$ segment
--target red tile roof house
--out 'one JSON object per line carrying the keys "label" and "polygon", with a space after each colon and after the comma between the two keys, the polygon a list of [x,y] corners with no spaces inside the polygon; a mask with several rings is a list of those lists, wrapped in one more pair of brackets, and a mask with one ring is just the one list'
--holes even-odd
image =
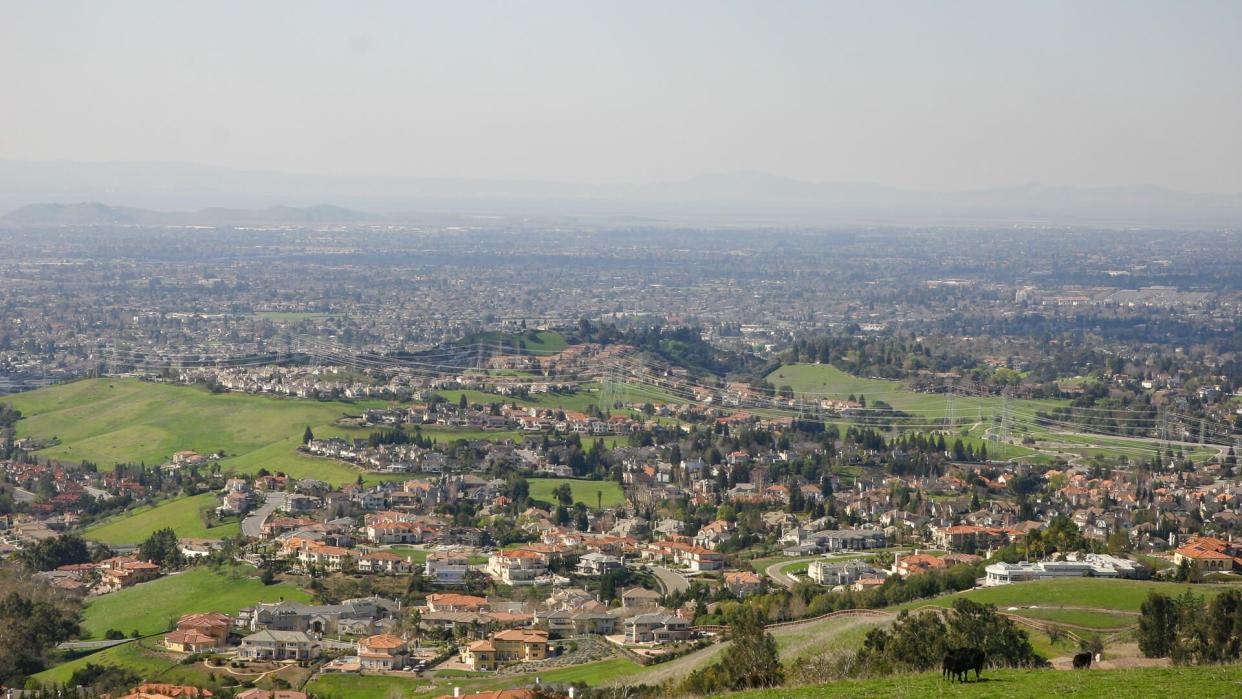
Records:
{"label": "red tile roof house", "polygon": [[387,634],[379,634],[357,641],[357,650],[362,669],[369,670],[390,670],[399,669],[404,666],[408,655],[408,647],[405,641],[395,636]]}
{"label": "red tile roof house", "polygon": [[735,572],[726,572],[724,575],[725,586],[732,592],[739,597],[743,597],[749,594],[760,591],[762,584],[762,578],[759,574],[748,571],[737,571]]}
{"label": "red tile roof house", "polygon": [[427,595],[426,600],[429,611],[434,612],[482,612],[489,610],[489,603],[485,598],[469,595],[453,593],[435,593]]}
{"label": "red tile roof house", "polygon": [[216,612],[185,615],[177,623],[175,630],[165,635],[164,640],[165,647],[176,652],[195,653],[213,650],[227,645],[232,619],[227,615]]}
{"label": "red tile roof house", "polygon": [[159,577],[160,569],[158,565],[150,562],[139,560],[135,555],[110,558],[101,562],[97,567],[100,573],[101,583],[105,588],[116,590]]}
{"label": "red tile roof house", "polygon": [[1235,555],[1240,551],[1227,542],[1209,537],[1198,537],[1189,541],[1174,551],[1174,563],[1179,566],[1185,561],[1195,569],[1201,572],[1222,572],[1232,570],[1236,568],[1242,569],[1242,557]]}

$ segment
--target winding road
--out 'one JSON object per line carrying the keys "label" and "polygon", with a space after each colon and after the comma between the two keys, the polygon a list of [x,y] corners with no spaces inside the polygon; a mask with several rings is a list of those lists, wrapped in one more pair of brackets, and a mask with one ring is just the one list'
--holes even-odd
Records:
{"label": "winding road", "polygon": [[287,496],[282,492],[268,492],[264,504],[246,516],[241,523],[241,531],[244,536],[252,538],[262,538],[262,527],[267,518],[284,504]]}
{"label": "winding road", "polygon": [[671,569],[661,566],[651,566],[652,572],[656,576],[666,595],[675,592],[685,591],[689,586],[688,580],[680,573]]}

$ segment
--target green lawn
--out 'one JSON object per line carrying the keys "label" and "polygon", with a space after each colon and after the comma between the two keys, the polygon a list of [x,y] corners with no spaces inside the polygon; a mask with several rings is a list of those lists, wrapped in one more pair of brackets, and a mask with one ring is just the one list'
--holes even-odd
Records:
{"label": "green lawn", "polygon": [[625,497],[621,486],[614,481],[596,481],[576,479],[548,478],[529,478],[530,498],[547,502],[557,502],[552,492],[562,484],[569,483],[576,503],[581,502],[591,508],[597,507],[597,492],[602,492],[602,506],[606,508],[625,505]]}
{"label": "green lawn", "polygon": [[944,680],[939,672],[896,676],[878,679],[842,681],[805,687],[750,691],[724,695],[738,699],[819,699],[827,697],[892,699],[897,698],[922,699],[926,697],[1021,698],[1041,699],[1045,697],[1073,695],[1085,697],[1164,697],[1173,695],[1200,698],[1237,697],[1242,690],[1242,665],[1163,668],[1093,669],[1084,671],[1024,670],[985,670],[981,682],[953,683]]}
{"label": "green lawn", "polygon": [[405,558],[412,563],[419,564],[424,564],[428,556],[428,551],[407,546],[388,546],[385,550],[392,552]]}
{"label": "green lawn", "polygon": [[169,620],[189,613],[215,611],[231,614],[259,602],[271,602],[283,600],[310,601],[310,594],[282,582],[265,587],[257,578],[248,576],[252,569],[239,568],[235,578],[226,570],[219,572],[200,565],[182,573],[165,577],[93,599],[87,604],[82,625],[84,638],[102,638],[107,629],[116,629],[128,634],[136,628],[143,636],[167,631]]}
{"label": "green lawn", "polygon": [[342,483],[355,479],[357,471],[344,464],[302,456],[295,452],[305,427],[326,428],[343,415],[360,413],[364,408],[383,404],[375,401],[356,403],[285,399],[235,393],[213,394],[200,387],[148,383],[133,379],[92,379],[73,382],[6,397],[25,417],[17,423],[18,435],[60,440],[57,444],[39,452],[40,456],[71,461],[90,461],[107,470],[119,462],[163,463],[176,451],[193,450],[203,454],[224,451],[223,467],[251,473],[261,467],[284,471],[296,477],[314,477]]}
{"label": "green lawn", "polygon": [[138,544],[159,528],[172,527],[180,538],[201,538],[222,539],[236,536],[240,529],[238,521],[222,523],[209,529],[204,527],[200,515],[201,510],[214,507],[220,503],[217,494],[209,492],[181,498],[129,511],[111,519],[88,527],[84,533],[86,538],[109,544]]}
{"label": "green lawn", "polygon": [[919,600],[902,606],[906,609],[929,605],[950,606],[957,597],[964,596],[978,602],[993,604],[1003,610],[1010,606],[1021,607],[1076,607],[1119,610],[1137,612],[1149,593],[1155,591],[1172,596],[1180,595],[1189,588],[1196,595],[1211,596],[1226,588],[1215,585],[1198,585],[1128,580],[1111,580],[1085,577],[1056,580],[1025,582],[978,589],[928,600]]}
{"label": "green lawn", "polygon": [[306,691],[311,692],[322,699],[393,699],[411,697],[415,691],[428,686],[426,680],[413,680],[401,677],[381,676],[363,676],[348,674],[325,674],[319,676],[307,685]]}

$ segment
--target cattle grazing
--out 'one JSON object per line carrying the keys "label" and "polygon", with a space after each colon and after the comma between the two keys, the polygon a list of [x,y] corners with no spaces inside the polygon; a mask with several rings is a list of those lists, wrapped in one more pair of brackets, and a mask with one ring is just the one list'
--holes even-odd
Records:
{"label": "cattle grazing", "polygon": [[974,669],[976,681],[980,679],[981,672],[984,666],[986,659],[984,652],[978,648],[970,647],[966,648],[950,649],[945,654],[942,665],[942,676],[948,679],[964,682],[968,681],[968,674],[970,670]]}
{"label": "cattle grazing", "polygon": [[1082,652],[1073,656],[1073,669],[1089,669],[1091,666],[1093,658],[1092,653],[1088,652]]}

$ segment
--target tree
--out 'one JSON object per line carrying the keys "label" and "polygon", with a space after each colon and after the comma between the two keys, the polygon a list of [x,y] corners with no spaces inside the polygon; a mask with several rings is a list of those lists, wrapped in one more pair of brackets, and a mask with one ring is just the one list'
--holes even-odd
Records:
{"label": "tree", "polygon": [[1167,657],[1171,654],[1178,630],[1179,616],[1177,605],[1171,597],[1152,591],[1141,605],[1138,629],[1136,633],[1140,651],[1147,657]]}
{"label": "tree", "polygon": [[477,595],[485,594],[492,585],[492,580],[488,575],[472,568],[466,571],[463,577],[463,584],[468,594]]}
{"label": "tree", "polygon": [[54,600],[42,597],[42,593],[19,582],[0,602],[0,628],[5,629],[0,635],[0,684],[11,684],[44,668],[46,650],[78,633],[77,609],[58,604]]}
{"label": "tree", "polygon": [[304,432],[302,439],[303,446],[315,439],[311,426],[307,425]]}
{"label": "tree", "polygon": [[166,568],[173,568],[179,566],[183,561],[177,536],[172,528],[164,528],[153,533],[139,545],[138,556],[141,560],[149,561]]}
{"label": "tree", "polygon": [[65,534],[41,541],[20,551],[15,557],[33,571],[43,571],[52,570],[63,565],[90,562],[91,555],[86,543],[78,534]]}
{"label": "tree", "polygon": [[721,665],[726,674],[730,688],[737,690],[741,689],[779,686],[784,679],[784,670],[780,662],[778,649],[774,637],[763,628],[764,617],[760,611],[748,605],[740,605],[733,610],[729,620],[731,632],[731,643],[723,653]]}
{"label": "tree", "polygon": [[1047,661],[1035,653],[1026,632],[1018,628],[1012,620],[997,613],[995,605],[978,603],[961,597],[953,602],[953,611],[948,620],[948,643],[954,647],[976,647],[984,651],[990,664],[1013,667],[1043,667]]}
{"label": "tree", "polygon": [[568,483],[563,483],[554,489],[552,494],[560,505],[567,508],[573,506],[574,498],[571,485]]}

